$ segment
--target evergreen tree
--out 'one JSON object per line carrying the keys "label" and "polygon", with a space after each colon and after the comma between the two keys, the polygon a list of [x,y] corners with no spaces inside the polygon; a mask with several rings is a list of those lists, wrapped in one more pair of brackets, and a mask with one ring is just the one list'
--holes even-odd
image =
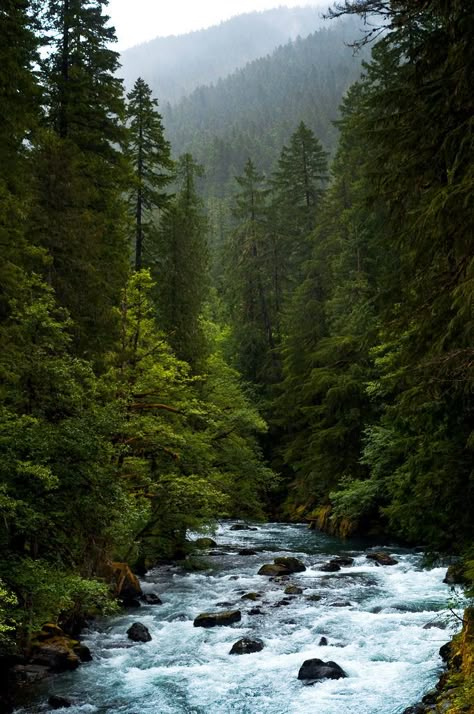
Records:
{"label": "evergreen tree", "polygon": [[124,110],[121,82],[114,75],[118,65],[118,55],[108,47],[114,38],[114,29],[107,26],[108,18],[103,12],[104,0],[85,3],[79,0],[52,0],[47,7],[47,27],[51,33],[51,51],[42,64],[48,126],[34,155],[35,204],[28,237],[36,245],[44,247],[50,255],[50,263],[46,277],[55,290],[59,301],[68,309],[73,320],[76,345],[82,355],[98,357],[111,346],[114,338],[114,308],[118,303],[121,289],[125,281],[128,263],[127,244],[126,205],[123,197],[128,173],[120,147],[125,135],[123,125]]}
{"label": "evergreen tree", "polygon": [[202,173],[202,169],[188,153],[179,158],[177,166],[177,176],[178,190],[176,197],[164,211],[160,225],[157,240],[157,253],[153,276],[156,280],[156,299],[159,324],[166,334],[172,347],[179,358],[189,363],[194,369],[198,369],[206,350],[205,341],[201,323],[201,316],[208,289],[207,221],[204,214],[203,207],[196,190],[196,178]]}
{"label": "evergreen tree", "polygon": [[275,324],[275,297],[273,291],[272,251],[267,222],[267,204],[268,190],[264,185],[264,176],[257,171],[252,161],[248,158],[242,175],[236,178],[239,189],[234,198],[233,214],[237,225],[230,238],[227,261],[228,279],[228,291],[234,335],[237,345],[238,365],[244,376],[254,383],[267,384],[274,381],[278,369],[275,349],[276,345]]}
{"label": "evergreen tree", "polygon": [[135,181],[130,196],[135,225],[135,270],[141,270],[144,262],[144,242],[147,237],[150,241],[154,225],[152,217],[153,211],[162,210],[170,200],[165,190],[172,179],[171,173],[173,166],[170,144],[164,139],[164,130],[161,117],[157,110],[158,102],[152,96],[149,86],[140,78],[135,83],[133,90],[128,94],[127,116],[129,133],[127,151],[133,171]]}

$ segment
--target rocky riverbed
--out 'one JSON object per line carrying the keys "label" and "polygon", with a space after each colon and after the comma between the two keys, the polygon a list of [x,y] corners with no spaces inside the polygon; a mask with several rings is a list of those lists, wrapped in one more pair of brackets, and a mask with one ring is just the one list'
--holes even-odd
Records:
{"label": "rocky riverbed", "polygon": [[[206,543],[192,560],[200,569],[191,573],[169,565],[150,572],[141,580],[147,602],[83,632],[82,639],[94,658],[74,671],[58,675],[37,686],[31,703],[16,710],[18,714],[53,711],[53,703],[68,701],[70,714],[315,714],[399,714],[418,701],[436,682],[444,666],[438,652],[456,627],[445,615],[450,589],[443,581],[446,568],[424,569],[420,552],[341,541],[307,529],[304,525],[259,524],[224,523],[213,537],[217,545]],[[132,628],[136,622],[145,627],[151,638],[140,628]]]}

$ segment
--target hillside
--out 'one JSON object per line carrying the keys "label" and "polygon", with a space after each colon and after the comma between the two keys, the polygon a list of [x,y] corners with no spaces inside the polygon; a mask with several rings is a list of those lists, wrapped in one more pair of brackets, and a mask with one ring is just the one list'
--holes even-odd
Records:
{"label": "hillside", "polygon": [[300,36],[304,37],[322,25],[321,11],[314,7],[288,8],[280,7],[268,11],[243,14],[207,29],[178,36],[160,37],[124,51],[121,56],[122,67],[119,73],[124,79],[126,87],[130,88],[139,75],[150,85],[161,102],[175,102],[199,86],[213,82],[251,61],[272,52],[276,47]]}
{"label": "hillside", "polygon": [[338,116],[340,102],[348,87],[359,78],[364,51],[356,55],[346,44],[359,35],[360,21],[348,18],[343,21],[334,21],[305,38],[299,38],[278,48],[271,54],[254,61],[212,86],[201,86],[174,106],[168,104],[162,107],[167,134],[176,154],[189,150],[206,168],[206,192],[222,195],[226,193],[225,184],[241,171],[249,155],[262,170],[270,171],[282,147],[302,119],[316,133],[326,150],[333,151],[337,138],[337,130],[332,123]]}

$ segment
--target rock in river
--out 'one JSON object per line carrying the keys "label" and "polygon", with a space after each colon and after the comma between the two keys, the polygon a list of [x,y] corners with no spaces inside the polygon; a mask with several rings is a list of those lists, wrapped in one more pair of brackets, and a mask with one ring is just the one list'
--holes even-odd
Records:
{"label": "rock in river", "polygon": [[294,557],[278,557],[273,560],[276,565],[282,566],[286,569],[286,573],[289,574],[303,572],[306,570],[304,563],[300,560]]}
{"label": "rock in river", "polygon": [[373,552],[366,555],[367,559],[375,561],[379,565],[395,565],[399,562],[387,553],[382,551],[378,552]]}
{"label": "rock in river", "polygon": [[127,630],[127,634],[129,639],[135,642],[149,642],[152,638],[149,631],[147,627],[141,623],[133,623],[131,627]]}
{"label": "rock in river", "polygon": [[263,649],[264,645],[262,641],[258,639],[253,640],[248,638],[242,638],[233,645],[230,651],[230,654],[240,655],[253,653],[261,651]]}
{"label": "rock in river", "polygon": [[333,561],[328,561],[330,562],[326,563],[319,567],[319,570],[325,572],[336,572],[341,570],[341,566],[335,562]]}
{"label": "rock in river", "polygon": [[297,586],[293,585],[289,585],[285,588],[284,593],[287,595],[296,595],[301,594],[303,593],[303,589]]}
{"label": "rock in river", "polygon": [[145,593],[142,597],[143,602],[144,602],[149,605],[162,605],[163,603],[159,596],[155,593]]}
{"label": "rock in river", "polygon": [[196,546],[196,547],[202,549],[213,548],[217,546],[217,545],[216,541],[211,538],[207,537],[202,537],[197,539],[192,543]]}
{"label": "rock in river", "polygon": [[298,673],[298,679],[303,681],[307,684],[311,684],[317,681],[325,679],[334,679],[345,678],[347,675],[341,667],[332,661],[324,662],[320,659],[315,658],[313,659],[305,660]]}
{"label": "rock in river", "polygon": [[241,621],[241,612],[238,610],[230,610],[216,613],[202,613],[196,617],[193,623],[195,627],[203,627],[207,628],[217,626],[226,626]]}
{"label": "rock in river", "polygon": [[285,574],[288,572],[285,567],[274,563],[272,564],[265,564],[259,569],[258,574],[268,576],[276,576]]}

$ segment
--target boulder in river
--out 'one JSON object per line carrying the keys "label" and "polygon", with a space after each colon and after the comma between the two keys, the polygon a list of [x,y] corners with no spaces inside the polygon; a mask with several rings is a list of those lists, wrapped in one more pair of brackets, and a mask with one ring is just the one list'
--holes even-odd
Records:
{"label": "boulder in river", "polygon": [[216,613],[202,613],[196,617],[193,623],[195,627],[203,627],[208,628],[218,626],[226,626],[231,625],[241,620],[241,614],[240,610],[229,610]]}
{"label": "boulder in river", "polygon": [[135,604],[138,598],[142,596],[142,592],[140,584],[137,577],[132,572],[128,564],[119,562],[110,562],[105,569],[106,576],[113,586],[115,595],[122,601],[125,606],[131,603]]}
{"label": "boulder in river", "polygon": [[235,524],[233,524],[230,528],[231,531],[256,530],[258,530],[246,524],[238,523]]}
{"label": "boulder in river", "polygon": [[399,564],[397,563],[399,562],[387,553],[382,551],[374,552],[366,554],[367,559],[372,560],[377,564],[386,566]]}
{"label": "boulder in river", "polygon": [[307,684],[313,684],[314,682],[326,679],[335,679],[344,678],[347,676],[343,669],[337,664],[331,661],[325,662],[319,659],[315,658],[313,659],[305,660],[298,673],[298,679],[303,681]]}
{"label": "boulder in river", "polygon": [[126,631],[129,639],[135,642],[141,642],[143,643],[151,641],[152,637],[147,627],[141,623],[136,622],[132,624],[130,628]]}
{"label": "boulder in river", "polygon": [[352,606],[352,603],[349,601],[337,601],[330,604],[331,607],[348,607]]}
{"label": "boulder in river", "polygon": [[257,551],[253,549],[249,548],[243,548],[238,551],[238,554],[242,556],[247,556],[256,555],[257,553]]}
{"label": "boulder in river", "polygon": [[326,563],[319,567],[319,570],[325,572],[336,572],[341,570],[341,566],[335,562],[334,561],[330,561]]}
{"label": "boulder in river", "polygon": [[248,614],[252,616],[258,615],[262,615],[264,614],[260,607],[257,607],[259,606],[251,608],[248,612]]}
{"label": "boulder in river", "polygon": [[288,572],[284,566],[273,563],[274,564],[264,564],[259,570],[257,574],[267,576],[276,576],[284,574]]}
{"label": "boulder in river", "polygon": [[287,595],[296,595],[301,594],[303,593],[303,589],[297,586],[293,585],[289,585],[285,588],[284,593]]}
{"label": "boulder in river", "polygon": [[276,565],[282,566],[286,569],[286,573],[289,574],[303,572],[306,570],[306,567],[302,561],[295,557],[278,557],[273,560]]}
{"label": "boulder in river", "polygon": [[33,645],[30,661],[32,665],[37,665],[48,668],[50,672],[62,672],[75,669],[81,664],[81,659],[78,653],[74,650],[79,647],[79,642],[70,638],[57,626],[48,624],[44,626]]}
{"label": "boulder in river", "polygon": [[144,602],[149,605],[162,605],[163,603],[159,596],[155,593],[145,593],[142,597],[143,602]]}
{"label": "boulder in river", "polygon": [[217,546],[217,545],[216,541],[211,538],[207,537],[201,537],[192,542],[196,547],[202,549],[213,548]]}
{"label": "boulder in river", "polygon": [[253,640],[248,638],[243,638],[234,643],[230,651],[230,654],[240,655],[253,653],[261,651],[264,647],[264,643],[258,639]]}
{"label": "boulder in river", "polygon": [[261,598],[261,594],[259,593],[254,592],[250,592],[241,596],[241,600],[246,600],[255,601]]}
{"label": "boulder in river", "polygon": [[326,646],[328,645],[328,641],[326,637],[324,636],[322,636],[319,641],[318,646]]}
{"label": "boulder in river", "polygon": [[73,647],[74,653],[78,656],[81,662],[87,662],[92,661],[93,657],[92,656],[89,648],[85,645],[79,643]]}
{"label": "boulder in river", "polygon": [[354,558],[353,558],[349,556],[337,556],[339,557],[332,558],[329,562],[334,563],[344,567],[348,567],[354,563]]}
{"label": "boulder in river", "polygon": [[69,708],[72,706],[72,702],[68,699],[64,697],[56,695],[51,695],[48,700],[48,704],[51,708],[55,710],[63,708]]}

